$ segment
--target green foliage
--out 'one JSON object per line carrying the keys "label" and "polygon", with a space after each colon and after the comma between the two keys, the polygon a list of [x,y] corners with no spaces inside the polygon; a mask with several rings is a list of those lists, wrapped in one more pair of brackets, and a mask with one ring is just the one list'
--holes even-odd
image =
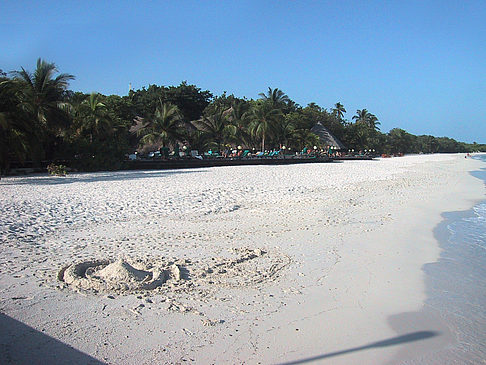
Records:
{"label": "green foliage", "polygon": [[365,109],[359,110],[358,108],[356,115],[351,118],[357,122],[355,123],[365,125],[371,129],[378,130],[379,130],[378,124],[379,125],[381,124],[380,123],[375,115],[370,113]]}
{"label": "green foliage", "polygon": [[200,130],[193,130],[189,132],[188,133],[186,137],[187,142],[191,150],[196,150],[202,152],[207,151],[211,148],[213,143],[212,142],[209,135],[205,132]]}
{"label": "green foliage", "polygon": [[0,175],[4,174],[8,172],[11,160],[17,160],[23,163],[30,152],[30,145],[34,140],[27,116],[18,106],[18,100],[16,96],[16,85],[8,80],[7,78],[3,78],[0,82]]}
{"label": "green foliage", "polygon": [[205,115],[200,119],[192,123],[196,128],[205,133],[212,142],[217,149],[221,150],[223,145],[235,139],[237,131],[237,127],[230,123],[229,119],[228,112],[222,109],[217,109],[210,115]]}
{"label": "green foliage", "polygon": [[146,122],[140,119],[137,123],[142,124],[136,132],[141,137],[140,142],[142,146],[150,144],[151,145],[155,145],[157,149],[165,145],[174,144],[183,139],[182,119],[178,107],[169,103],[164,103],[159,99],[159,105],[157,106],[152,118]]}
{"label": "green foliage", "polygon": [[182,119],[187,122],[199,119],[201,117],[204,110],[210,103],[212,95],[209,91],[202,91],[194,85],[189,85],[183,81],[178,87],[173,86],[167,87],[154,85],[150,85],[147,89],[143,88],[136,91],[130,91],[129,98],[132,104],[135,115],[144,118],[150,119],[159,103],[169,103],[177,106],[182,116]]}
{"label": "green foliage", "polygon": [[52,163],[47,166],[48,173],[51,175],[60,176],[66,176],[67,173],[66,166],[65,166],[61,164],[57,165],[53,163]]}
{"label": "green foliage", "polygon": [[68,105],[65,101],[68,82],[74,76],[66,74],[55,75],[57,70],[55,65],[38,59],[36,70],[32,74],[23,68],[19,71],[12,72],[13,78],[2,77],[0,81],[0,139],[2,143],[0,150],[0,156],[3,173],[7,172],[11,161],[15,160],[23,163],[28,157],[39,162],[45,155],[48,159],[53,156],[55,148],[58,142],[69,123]]}
{"label": "green foliage", "polygon": [[407,149],[412,145],[413,139],[412,135],[408,133],[404,130],[399,128],[393,128],[388,134],[388,139],[386,148],[389,149],[385,152],[396,153],[402,153],[411,152]]}
{"label": "green foliage", "polygon": [[277,128],[278,123],[282,122],[283,118],[283,114],[281,110],[277,107],[275,107],[276,104],[268,99],[267,99],[255,104],[251,111],[251,113],[249,117],[251,121],[249,127],[250,132],[255,136],[261,136],[261,150],[265,152],[265,137],[269,135],[270,133],[274,133]]}
{"label": "green foliage", "polygon": [[329,111],[313,102],[302,108],[289,98],[282,90],[269,88],[258,100],[243,99],[224,93],[216,98],[209,92],[183,82],[177,86],[164,86],[150,85],[139,90],[129,92],[128,96],[88,94],[68,90],[68,83],[75,77],[69,74],[59,74],[55,65],[38,59],[35,71],[31,73],[23,68],[8,75],[0,69],[0,174],[6,173],[12,163],[21,164],[29,160],[67,161],[70,167],[84,171],[117,169],[121,167],[126,154],[137,148],[154,149],[164,145],[175,146],[182,143],[202,152],[210,148],[241,145],[250,149],[278,149],[285,145],[287,149],[297,151],[313,146],[325,147],[311,129],[318,121],[349,148],[356,151],[373,149],[380,153],[425,153],[486,151],[486,145],[460,143],[450,138],[425,135],[416,136],[396,127],[386,134],[379,131],[379,119],[366,109],[359,109],[349,123],[345,118],[346,109],[339,101]]}
{"label": "green foliage", "polygon": [[93,141],[93,137],[113,133],[113,118],[103,101],[103,96],[97,93],[93,92],[79,104],[75,117],[75,124],[78,128],[78,133],[88,135],[91,143]]}
{"label": "green foliage", "polygon": [[34,128],[38,128],[43,132],[56,135],[60,134],[64,128],[68,125],[68,105],[65,101],[65,94],[70,80],[74,79],[74,76],[67,74],[60,74],[54,77],[57,70],[55,64],[46,62],[39,58],[34,73],[30,73],[23,68],[19,71],[13,71],[13,80],[17,85],[17,95],[20,108],[29,114]]}
{"label": "green foliage", "polygon": [[346,113],[346,109],[345,109],[344,105],[339,102],[337,103],[336,103],[334,108],[332,110],[332,115],[339,121],[344,124],[344,113]]}

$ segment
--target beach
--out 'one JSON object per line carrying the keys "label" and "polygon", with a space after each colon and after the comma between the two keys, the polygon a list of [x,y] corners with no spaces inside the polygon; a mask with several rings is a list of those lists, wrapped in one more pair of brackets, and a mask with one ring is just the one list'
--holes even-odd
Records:
{"label": "beach", "polygon": [[459,339],[439,312],[422,310],[431,303],[424,268],[440,260],[442,248],[434,230],[444,220],[443,213],[467,211],[485,197],[485,183],[469,173],[484,167],[484,162],[457,154],[417,155],[367,161],[279,166],[241,166],[186,170],[134,171],[71,174],[65,177],[34,176],[1,178],[0,183],[0,318],[0,362],[5,364],[34,363],[113,364],[191,363],[264,364],[317,362],[335,364],[401,364],[423,359],[433,364],[434,354],[457,345]]}

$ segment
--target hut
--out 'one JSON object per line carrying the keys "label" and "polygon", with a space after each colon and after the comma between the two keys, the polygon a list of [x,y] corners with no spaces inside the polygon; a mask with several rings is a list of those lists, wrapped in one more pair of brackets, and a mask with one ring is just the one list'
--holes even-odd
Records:
{"label": "hut", "polygon": [[323,126],[321,122],[317,122],[311,129],[311,132],[315,133],[319,138],[323,144],[327,146],[331,146],[337,149],[338,150],[345,150],[346,148],[344,144],[336,137],[330,133],[330,132],[327,128]]}

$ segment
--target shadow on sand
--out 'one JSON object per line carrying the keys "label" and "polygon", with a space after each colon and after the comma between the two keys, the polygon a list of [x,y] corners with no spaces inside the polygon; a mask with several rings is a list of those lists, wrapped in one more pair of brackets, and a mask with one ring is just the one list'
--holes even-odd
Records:
{"label": "shadow on sand", "polygon": [[18,321],[4,314],[0,313],[0,364],[27,364],[31,365],[36,364],[58,364],[101,365],[106,363],[104,363],[86,354],[81,352],[66,344]]}
{"label": "shadow on sand", "polygon": [[193,170],[173,170],[143,171],[124,171],[108,172],[86,173],[79,173],[69,174],[64,177],[59,177],[40,175],[32,175],[28,177],[13,177],[0,180],[0,185],[59,185],[75,183],[82,183],[101,182],[114,181],[131,180],[153,178],[157,177],[161,178],[176,174],[201,173],[201,169]]}
{"label": "shadow on sand", "polygon": [[391,338],[387,340],[376,342],[361,346],[325,354],[315,356],[303,359],[287,362],[280,364],[283,365],[302,364],[325,359],[342,355],[358,351],[374,348],[385,347],[392,346],[415,341],[424,340],[433,337],[437,336],[441,333],[433,331],[419,331]]}

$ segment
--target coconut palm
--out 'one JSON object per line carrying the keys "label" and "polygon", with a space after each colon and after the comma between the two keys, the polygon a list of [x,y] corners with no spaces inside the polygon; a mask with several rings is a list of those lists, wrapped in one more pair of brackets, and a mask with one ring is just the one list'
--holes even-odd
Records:
{"label": "coconut palm", "polygon": [[280,118],[275,125],[274,133],[275,135],[275,140],[279,143],[280,147],[284,146],[284,145],[288,146],[290,142],[293,138],[295,133],[296,128],[291,116],[292,115],[287,115],[283,118]]}
{"label": "coconut palm", "polygon": [[18,100],[16,96],[16,85],[6,78],[0,82],[0,178],[3,173],[8,172],[11,158],[14,158],[21,162],[24,162],[29,152],[31,144],[36,140],[32,129],[29,125],[27,117],[23,111],[18,108]]}
{"label": "coconut palm", "polygon": [[13,81],[18,84],[19,98],[21,108],[30,115],[34,126],[58,134],[67,124],[68,120],[67,110],[69,105],[65,101],[64,95],[70,80],[74,79],[73,75],[63,73],[55,77],[57,69],[54,63],[49,63],[39,58],[34,73],[30,73],[23,68],[19,71],[13,72]]}
{"label": "coconut palm", "polygon": [[153,118],[145,124],[137,131],[138,135],[142,135],[141,142],[143,144],[157,144],[159,147],[163,145],[175,143],[183,139],[184,129],[182,126],[182,117],[177,106],[169,103],[164,103],[159,98],[159,104],[156,108]]}
{"label": "coconut palm", "polygon": [[247,145],[247,146],[251,144],[251,137],[248,132],[249,116],[249,103],[242,100],[238,100],[233,102],[232,106],[228,115],[228,119],[236,128],[235,135],[234,135],[236,143],[242,142]]}
{"label": "coconut palm", "polygon": [[359,123],[364,124],[368,126],[372,129],[374,130],[378,130],[380,128],[376,127],[381,124],[380,123],[375,115],[370,113],[365,109],[360,110],[358,109],[356,115],[351,118],[357,122],[355,123]]}
{"label": "coconut palm", "polygon": [[195,130],[189,131],[189,132],[186,136],[187,141],[192,150],[196,150],[202,153],[210,148],[211,141],[209,140],[209,136],[206,132],[199,130]]}
{"label": "coconut palm", "polygon": [[280,107],[286,104],[290,101],[289,97],[281,90],[277,88],[276,88],[272,90],[269,86],[267,93],[260,93],[259,96],[265,101],[266,101],[270,102],[273,107]]}
{"label": "coconut palm", "polygon": [[262,140],[261,146],[263,151],[265,151],[265,139],[268,134],[275,129],[275,126],[282,117],[282,113],[280,109],[275,108],[271,102],[263,102],[259,103],[252,109],[250,117],[251,121],[250,126],[250,131],[256,136],[261,136]]}
{"label": "coconut palm", "polygon": [[76,117],[80,125],[80,132],[87,132],[91,143],[94,135],[99,135],[104,132],[109,134],[113,128],[113,121],[106,106],[102,101],[102,95],[94,92],[79,105],[79,109]]}
{"label": "coconut palm", "polygon": [[369,127],[375,130],[379,130],[379,129],[378,125],[382,124],[379,122],[377,117],[373,114],[369,114],[367,122]]}
{"label": "coconut palm", "polygon": [[221,109],[216,109],[215,112],[208,116],[204,116],[200,119],[193,122],[196,127],[207,134],[209,139],[215,143],[216,143],[218,149],[221,149],[223,144],[229,139],[233,139],[237,132],[236,126],[230,123],[228,119],[228,113]]}
{"label": "coconut palm", "polygon": [[369,116],[369,112],[365,109],[360,110],[358,109],[355,116],[354,116],[351,118],[357,122],[355,123],[360,123],[367,124],[367,120]]}
{"label": "coconut palm", "polygon": [[346,110],[343,105],[339,102],[337,103],[336,103],[334,108],[332,110],[333,114],[341,121],[345,120],[344,119],[344,113],[346,113]]}

